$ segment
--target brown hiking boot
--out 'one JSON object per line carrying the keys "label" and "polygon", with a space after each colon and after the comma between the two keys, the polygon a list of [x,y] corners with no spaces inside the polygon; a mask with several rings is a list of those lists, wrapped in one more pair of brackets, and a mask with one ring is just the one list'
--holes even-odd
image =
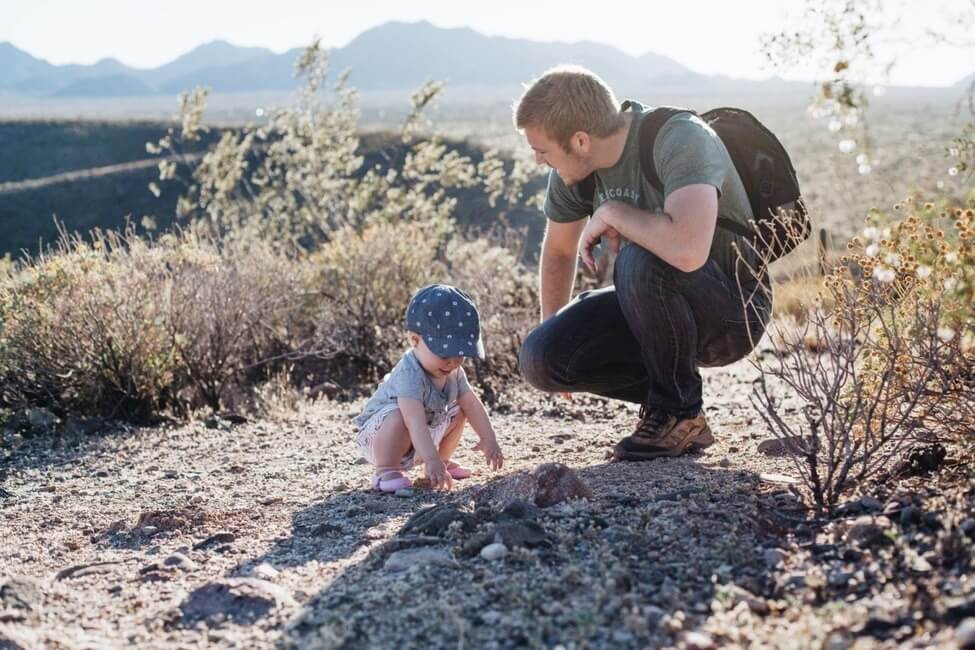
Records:
{"label": "brown hiking boot", "polygon": [[614,448],[614,457],[618,460],[627,460],[631,461],[648,460],[660,457],[676,457],[689,451],[703,449],[714,443],[715,439],[706,421],[703,412],[693,417],[680,419],[674,416],[657,411],[641,409],[641,419],[633,433],[620,441]]}

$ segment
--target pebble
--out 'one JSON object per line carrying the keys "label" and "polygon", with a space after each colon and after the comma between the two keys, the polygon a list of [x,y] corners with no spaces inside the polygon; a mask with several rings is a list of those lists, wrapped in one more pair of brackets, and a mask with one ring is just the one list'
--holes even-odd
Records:
{"label": "pebble", "polygon": [[975,519],[967,518],[959,525],[960,530],[965,534],[969,536],[975,536]]}
{"label": "pebble", "polygon": [[500,542],[497,542],[486,545],[480,552],[480,556],[484,559],[492,561],[500,559],[507,555],[509,551],[506,545]]}
{"label": "pebble", "polygon": [[959,647],[968,650],[975,648],[975,618],[970,617],[963,620],[956,629],[956,637]]}
{"label": "pebble", "polygon": [[253,573],[256,577],[268,580],[272,580],[279,576],[280,572],[268,563],[265,562],[258,565],[254,568]]}
{"label": "pebble", "polygon": [[851,577],[851,573],[844,571],[834,571],[829,574],[828,579],[828,584],[835,587],[847,585]]}
{"label": "pebble", "polygon": [[782,549],[776,548],[769,548],[764,551],[763,558],[767,567],[771,568],[775,568],[781,565],[784,561],[786,557],[786,553]]}
{"label": "pebble", "polygon": [[716,647],[712,637],[704,633],[692,631],[686,634],[684,638],[688,648],[692,650],[709,650]]}
{"label": "pebble", "polygon": [[865,496],[860,499],[860,503],[863,508],[868,511],[880,511],[883,506],[881,502],[876,498],[871,496]]}
{"label": "pebble", "polygon": [[920,522],[922,513],[918,507],[909,504],[900,511],[900,523],[903,528]]}
{"label": "pebble", "polygon": [[150,536],[158,532],[158,527],[149,525],[142,527],[141,532],[143,535]]}
{"label": "pebble", "polygon": [[192,571],[197,568],[197,564],[183,553],[178,552],[174,552],[163,561],[163,564],[169,566],[175,566],[185,571]]}
{"label": "pebble", "polygon": [[413,488],[402,488],[395,491],[394,496],[402,498],[408,498],[412,497],[416,494],[416,490]]}

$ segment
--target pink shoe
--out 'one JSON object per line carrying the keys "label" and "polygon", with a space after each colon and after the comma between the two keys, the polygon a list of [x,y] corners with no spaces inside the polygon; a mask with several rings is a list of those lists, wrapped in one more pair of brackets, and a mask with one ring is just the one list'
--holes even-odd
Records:
{"label": "pink shoe", "polygon": [[405,476],[402,472],[393,470],[384,472],[381,474],[375,474],[372,478],[372,486],[374,490],[385,492],[395,492],[400,489],[408,488],[412,486],[411,480]]}
{"label": "pink shoe", "polygon": [[452,478],[457,480],[469,478],[472,474],[471,470],[468,469],[461,466],[456,463],[449,463],[447,467],[447,472],[450,474]]}

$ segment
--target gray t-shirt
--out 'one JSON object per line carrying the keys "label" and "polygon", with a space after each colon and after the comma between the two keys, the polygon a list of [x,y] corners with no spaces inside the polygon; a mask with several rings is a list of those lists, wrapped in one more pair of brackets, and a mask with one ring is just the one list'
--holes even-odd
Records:
{"label": "gray t-shirt", "polygon": [[[697,116],[687,113],[675,115],[666,121],[657,134],[653,149],[654,164],[664,188],[664,194],[659,193],[644,177],[639,160],[639,123],[652,109],[630,99],[622,106],[634,113],[620,160],[612,167],[596,170],[594,174],[595,190],[592,211],[582,198],[577,185],[567,186],[553,169],[550,173],[543,211],[547,218],[557,222],[569,222],[584,218],[606,201],[619,200],[649,212],[663,212],[665,198],[677,189],[694,184],[710,184],[719,192],[718,215],[748,225],[752,214],[747,194],[726,147],[712,128]],[[737,256],[731,243],[736,242],[744,257],[753,267],[757,267],[758,257],[750,248],[746,239],[720,227],[716,227],[709,255],[732,278]]]}
{"label": "gray t-shirt", "polygon": [[426,414],[428,427],[433,428],[441,424],[446,417],[448,412],[462,395],[471,390],[463,367],[459,367],[447,376],[443,389],[438,389],[430,376],[426,373],[412,350],[409,350],[383,379],[360,415],[355,418],[354,422],[359,429],[379,410],[389,405],[396,405],[399,397],[414,399],[419,401],[423,404]]}

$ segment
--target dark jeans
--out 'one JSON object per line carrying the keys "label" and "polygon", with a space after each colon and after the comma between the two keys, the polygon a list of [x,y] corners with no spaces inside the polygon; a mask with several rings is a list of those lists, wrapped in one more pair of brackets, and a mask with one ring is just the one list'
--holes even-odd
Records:
{"label": "dark jeans", "polygon": [[523,344],[519,360],[521,372],[531,385],[546,392],[583,391],[646,405],[679,417],[695,416],[702,408],[702,381],[697,368],[726,365],[745,357],[762,336],[770,316],[771,293],[767,286],[744,274],[751,281],[741,287],[712,260],[696,272],[684,273],[636,244],[625,245],[615,262],[614,286],[582,293],[531,332]]}

